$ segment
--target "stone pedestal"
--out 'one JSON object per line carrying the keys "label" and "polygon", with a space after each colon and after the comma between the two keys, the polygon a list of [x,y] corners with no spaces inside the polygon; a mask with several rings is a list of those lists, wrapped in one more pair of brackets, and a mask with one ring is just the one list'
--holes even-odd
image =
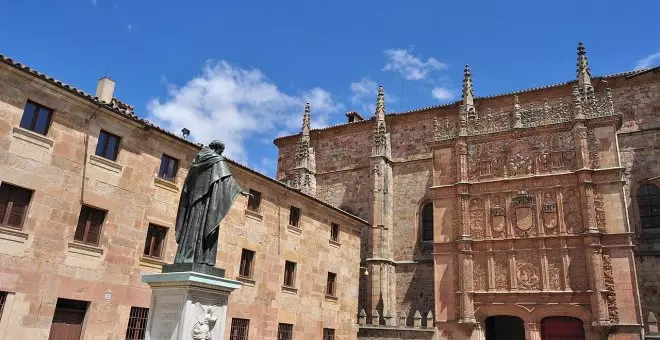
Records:
{"label": "stone pedestal", "polygon": [[142,274],[142,281],[148,284],[152,290],[152,295],[146,334],[145,339],[150,340],[223,340],[226,326],[227,301],[230,293],[241,286],[240,282],[224,278],[224,271],[213,267],[198,265],[178,265],[163,265],[163,273],[149,274]]}

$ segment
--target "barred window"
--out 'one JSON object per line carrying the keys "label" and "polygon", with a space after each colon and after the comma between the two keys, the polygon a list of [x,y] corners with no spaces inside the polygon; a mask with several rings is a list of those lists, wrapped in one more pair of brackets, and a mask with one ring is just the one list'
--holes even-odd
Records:
{"label": "barred window", "polygon": [[230,332],[230,336],[229,340],[248,340],[249,324],[250,319],[233,318],[232,319]]}
{"label": "barred window", "polygon": [[145,335],[146,331],[149,309],[147,308],[135,307],[131,307],[129,319],[127,329],[126,336],[125,340],[141,340],[145,339]]}
{"label": "barred window", "polygon": [[278,327],[278,335],[277,339],[280,340],[292,340],[293,336],[293,325],[291,324],[280,323]]}

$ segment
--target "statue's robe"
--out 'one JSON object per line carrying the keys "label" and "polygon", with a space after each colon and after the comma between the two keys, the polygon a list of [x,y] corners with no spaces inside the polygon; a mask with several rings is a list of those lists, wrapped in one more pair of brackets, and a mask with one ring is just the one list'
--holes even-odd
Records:
{"label": "statue's robe", "polygon": [[233,178],[223,157],[209,148],[203,148],[196,156],[192,163],[181,193],[175,228],[178,247],[174,263],[199,263],[214,266],[216,261],[219,225],[233,204],[241,189]]}

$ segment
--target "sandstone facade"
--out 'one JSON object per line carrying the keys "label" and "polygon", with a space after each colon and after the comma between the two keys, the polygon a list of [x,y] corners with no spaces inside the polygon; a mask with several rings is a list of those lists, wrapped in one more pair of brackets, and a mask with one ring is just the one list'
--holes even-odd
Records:
{"label": "sandstone facade", "polygon": [[[486,318],[501,315],[517,317],[527,339],[543,338],[543,322],[564,322],[583,329],[582,336],[592,340],[608,334],[619,339],[639,339],[649,312],[659,313],[658,225],[642,229],[639,216],[638,188],[645,183],[659,183],[658,142],[660,122],[660,68],[592,78],[582,46],[578,54],[578,76],[575,81],[509,94],[473,99],[472,73],[466,68],[462,102],[396,114],[385,114],[383,94],[379,93],[376,117],[310,132],[309,147],[314,149],[314,196],[371,221],[371,234],[364,238],[362,260],[376,276],[360,281],[360,308],[366,316],[358,334],[365,339],[387,339],[399,337],[403,323],[393,321],[402,312],[406,317],[406,327],[414,326],[414,314],[433,312],[435,334],[417,333],[406,338],[480,338],[490,327]],[[274,141],[279,148],[278,180],[293,179],[301,136],[287,136]],[[433,240],[423,238],[423,207],[433,204]]]}
{"label": "sandstone facade", "polygon": [[[0,184],[27,189],[32,192],[22,225],[18,228],[0,225],[0,291],[5,299],[0,316],[0,339],[48,339],[59,299],[79,300],[88,303],[82,328],[83,339],[125,339],[131,307],[149,307],[150,289],[140,279],[141,273],[159,271],[162,263],[172,263],[175,251],[174,224],[180,189],[187,173],[187,167],[200,147],[165,132],[135,116],[131,107],[113,99],[107,104],[0,56]],[[256,211],[247,209],[247,198],[240,196],[221,225],[218,267],[225,268],[227,277],[240,279],[245,285],[232,294],[229,302],[227,334],[233,318],[248,319],[250,339],[276,339],[279,323],[293,324],[294,339],[320,338],[324,328],[332,328],[339,339],[353,339],[357,331],[356,318],[362,230],[366,222],[231,161],[230,169],[243,189],[261,192],[261,203]],[[98,243],[91,244],[74,241],[82,205],[105,211]],[[20,126],[28,100],[54,110],[45,135]],[[159,258],[146,257],[143,253],[150,223],[167,229]],[[116,161],[95,155],[101,131],[121,137]],[[178,171],[172,180],[161,180],[159,173],[163,153],[179,161]],[[254,251],[249,277],[239,277],[243,249]],[[283,287],[285,260],[297,263],[292,289]],[[288,227],[290,206],[300,208],[301,217],[297,228]],[[335,296],[326,296],[328,272],[336,274]],[[331,240],[331,223],[340,225],[337,242]]]}

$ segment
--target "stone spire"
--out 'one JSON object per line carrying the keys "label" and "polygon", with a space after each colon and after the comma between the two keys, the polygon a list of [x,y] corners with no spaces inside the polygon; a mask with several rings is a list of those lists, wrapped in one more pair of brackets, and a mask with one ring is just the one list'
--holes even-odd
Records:
{"label": "stone spire", "polygon": [[473,86],[472,82],[470,66],[466,64],[464,71],[464,75],[462,91],[462,105],[473,107],[474,105],[473,94],[474,96],[473,90]]}
{"label": "stone spire", "polygon": [[383,86],[379,86],[377,99],[376,110],[375,114],[378,121],[384,121],[385,115],[385,104],[384,91]]}
{"label": "stone spire", "polygon": [[309,135],[311,122],[310,115],[310,104],[308,101],[305,105],[304,116],[303,114],[302,133],[302,138],[309,140]]}
{"label": "stone spire", "polygon": [[293,187],[308,195],[315,196],[316,181],[315,176],[315,170],[316,172],[314,151],[310,141],[310,104],[306,102],[304,111],[301,138],[298,142],[296,153],[296,161],[297,165],[294,169]]}
{"label": "stone spire", "polygon": [[579,42],[577,50],[578,57],[577,60],[577,74],[578,84],[580,89],[586,92],[588,88],[592,88],[591,77],[588,59],[586,55],[586,50],[583,43]]}

